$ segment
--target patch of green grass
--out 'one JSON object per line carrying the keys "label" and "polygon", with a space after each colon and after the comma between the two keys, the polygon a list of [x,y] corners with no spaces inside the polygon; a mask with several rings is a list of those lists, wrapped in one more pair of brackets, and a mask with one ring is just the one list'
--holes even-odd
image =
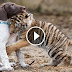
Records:
{"label": "patch of green grass", "polygon": [[40,11],[40,9],[38,9],[34,10],[39,13]]}

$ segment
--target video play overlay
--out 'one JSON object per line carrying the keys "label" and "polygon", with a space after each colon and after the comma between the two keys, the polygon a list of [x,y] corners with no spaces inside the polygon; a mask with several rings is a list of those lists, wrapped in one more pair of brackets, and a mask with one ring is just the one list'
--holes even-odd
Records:
{"label": "video play overlay", "polygon": [[28,42],[33,45],[39,45],[43,43],[45,39],[45,34],[42,28],[35,26],[36,27],[31,27],[27,32],[26,37]]}

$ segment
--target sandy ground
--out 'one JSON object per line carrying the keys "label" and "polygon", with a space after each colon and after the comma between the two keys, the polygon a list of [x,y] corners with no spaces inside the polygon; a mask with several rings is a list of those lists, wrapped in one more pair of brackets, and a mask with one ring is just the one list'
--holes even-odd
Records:
{"label": "sandy ground", "polygon": [[[14,72],[72,72],[72,66],[69,66],[67,67],[61,64],[60,65],[56,67],[50,66],[41,67],[41,64],[46,63],[50,61],[50,58],[48,56],[46,51],[41,48],[40,48],[33,46],[28,46],[30,47],[26,47],[22,48],[22,52],[24,56],[24,59],[27,64],[29,64],[33,61],[35,60],[35,61],[30,67],[26,68],[21,68],[18,63],[17,60],[16,55],[15,57],[15,53],[12,53],[10,57],[9,58],[14,60],[17,64],[17,68],[16,66]],[[46,15],[34,14],[35,19],[40,20],[41,20],[53,23],[55,25],[66,35],[71,39],[72,39],[72,16],[52,16],[54,15],[50,16]],[[68,49],[70,51],[68,52],[72,52],[72,50],[70,46]]]}

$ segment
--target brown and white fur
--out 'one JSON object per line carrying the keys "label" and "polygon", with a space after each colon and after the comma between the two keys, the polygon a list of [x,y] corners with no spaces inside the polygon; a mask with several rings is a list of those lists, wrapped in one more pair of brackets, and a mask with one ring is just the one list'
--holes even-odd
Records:
{"label": "brown and white fur", "polygon": [[[10,37],[9,29],[9,25],[5,24],[0,24],[0,56],[2,64],[1,68],[0,66],[0,71],[7,70],[8,71],[13,69],[10,65],[8,57],[6,51],[6,44],[8,41],[9,35]],[[7,3],[3,3],[0,7],[0,18],[1,22],[8,22],[8,19],[15,15],[19,13],[21,13],[25,11],[25,7],[23,6],[21,6],[11,2],[5,2]]]}

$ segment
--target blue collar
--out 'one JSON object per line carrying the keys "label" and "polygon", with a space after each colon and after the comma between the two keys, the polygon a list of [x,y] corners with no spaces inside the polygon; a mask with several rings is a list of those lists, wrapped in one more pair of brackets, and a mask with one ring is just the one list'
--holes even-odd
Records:
{"label": "blue collar", "polygon": [[5,24],[10,25],[10,22],[6,21],[4,21],[0,20],[0,24]]}

